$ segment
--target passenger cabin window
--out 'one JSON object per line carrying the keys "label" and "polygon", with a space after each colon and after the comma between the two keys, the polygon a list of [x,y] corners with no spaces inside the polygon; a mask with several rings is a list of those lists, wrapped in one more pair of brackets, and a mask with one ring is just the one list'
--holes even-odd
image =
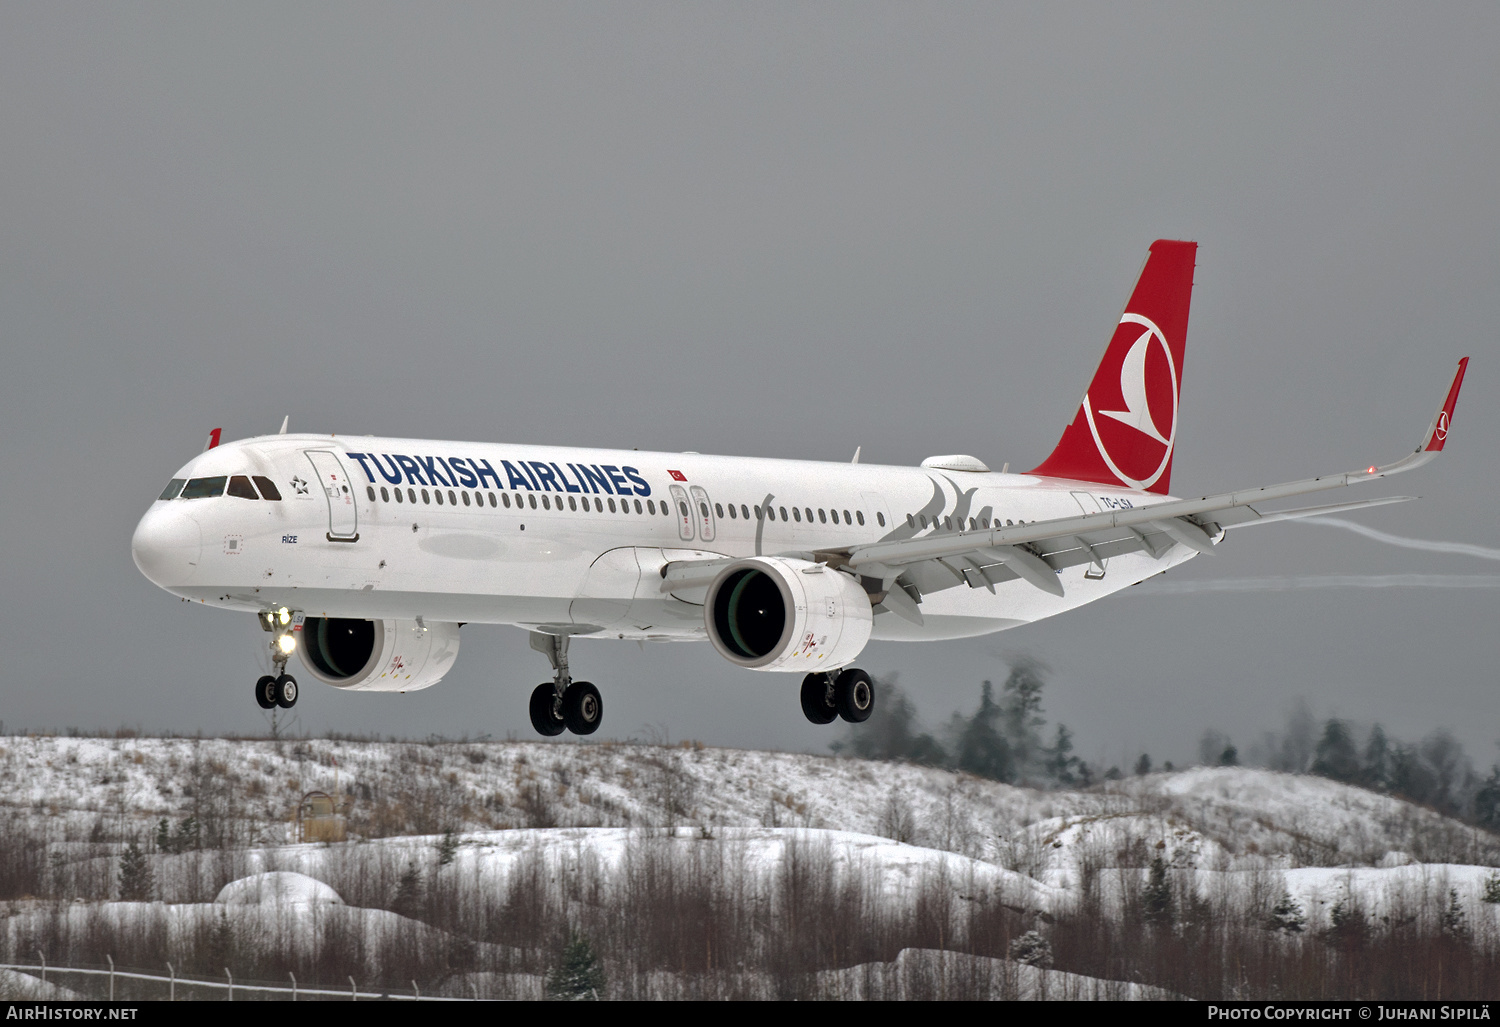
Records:
{"label": "passenger cabin window", "polygon": [[778,508],[780,517],[782,521],[786,521],[788,517],[787,511],[785,507]]}
{"label": "passenger cabin window", "polygon": [[376,495],[375,490],[373,486],[367,486],[367,491],[368,497],[371,502],[375,501]]}
{"label": "passenger cabin window", "polygon": [[223,495],[228,481],[228,475],[190,479],[186,484],[181,494],[181,498],[186,499],[209,498]]}
{"label": "passenger cabin window", "polygon": [[[826,514],[824,508],[819,508],[817,512],[818,516],[819,522],[826,524],[827,520]],[[837,515],[835,512],[835,518]]]}
{"label": "passenger cabin window", "polygon": [[501,498],[504,508],[509,509],[511,506],[511,502],[509,493],[501,493]]}
{"label": "passenger cabin window", "polygon": [[434,497],[437,504],[441,506],[444,503],[442,490],[434,489]]}
{"label": "passenger cabin window", "polygon": [[228,485],[227,494],[237,498],[259,500],[259,497],[247,476],[241,475],[231,476]]}
{"label": "passenger cabin window", "polygon": [[402,490],[398,488],[393,490],[394,494],[394,498],[397,503],[403,502],[403,495]]}
{"label": "passenger cabin window", "polygon": [[750,520],[750,514],[747,507],[743,504],[741,504],[740,509],[743,519]]}
{"label": "passenger cabin window", "polygon": [[[389,502],[390,498],[388,490],[383,485],[380,489],[381,498],[383,502]],[[398,495],[399,497],[399,490]]]}
{"label": "passenger cabin window", "polygon": [[492,493],[487,493],[488,497],[489,506],[493,508],[497,507],[496,493],[490,492]]}
{"label": "passenger cabin window", "polygon": [[[883,513],[877,512],[876,517],[880,527],[884,527],[886,523]],[[864,525],[864,516],[862,512],[858,512],[859,524]]]}
{"label": "passenger cabin window", "polygon": [[159,500],[170,500],[176,498],[182,490],[186,483],[186,479],[177,479],[175,478],[170,480],[168,484],[159,497]]}
{"label": "passenger cabin window", "polygon": [[[736,519],[736,510],[735,505],[731,503],[728,507],[728,514],[731,519]],[[716,506],[717,509],[717,503]]]}
{"label": "passenger cabin window", "polygon": [[422,503],[430,505],[431,502],[428,490],[424,488],[421,491]]}

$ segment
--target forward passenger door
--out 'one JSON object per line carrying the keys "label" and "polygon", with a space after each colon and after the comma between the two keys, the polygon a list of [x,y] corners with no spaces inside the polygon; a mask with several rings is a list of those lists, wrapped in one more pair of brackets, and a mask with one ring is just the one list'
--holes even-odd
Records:
{"label": "forward passenger door", "polygon": [[326,499],[329,513],[329,527],[326,537],[329,542],[357,542],[359,538],[356,503],[353,484],[341,462],[332,451],[306,451],[306,455],[314,468],[315,478]]}

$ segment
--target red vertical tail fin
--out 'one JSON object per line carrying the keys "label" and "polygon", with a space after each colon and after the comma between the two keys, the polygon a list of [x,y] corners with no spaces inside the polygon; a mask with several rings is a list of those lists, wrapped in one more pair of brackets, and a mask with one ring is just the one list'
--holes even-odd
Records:
{"label": "red vertical tail fin", "polygon": [[1178,407],[1197,243],[1159,240],[1152,244],[1143,270],[1101,362],[1077,412],[1051,456],[1029,473],[1168,493],[1178,422]]}

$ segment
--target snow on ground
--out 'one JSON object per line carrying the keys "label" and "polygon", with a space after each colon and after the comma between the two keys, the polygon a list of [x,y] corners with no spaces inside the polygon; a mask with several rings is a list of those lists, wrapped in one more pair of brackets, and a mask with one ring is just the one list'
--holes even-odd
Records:
{"label": "snow on ground", "polygon": [[0,806],[88,824],[104,816],[132,821],[144,837],[163,816],[176,823],[189,813],[232,819],[239,828],[235,843],[283,843],[297,799],[312,789],[351,795],[350,830],[360,836],[555,827],[792,826],[881,835],[1041,874],[1068,869],[1075,856],[1049,856],[1042,848],[1069,850],[1084,841],[1130,847],[1138,837],[1154,843],[1167,835],[1177,863],[1205,866],[1243,856],[1273,857],[1282,866],[1374,865],[1394,850],[1424,862],[1500,863],[1500,840],[1400,800],[1327,780],[1241,768],[1205,768],[1110,782],[1087,791],[1037,791],[923,767],[807,755],[679,746],[521,742],[451,743],[0,737]]}
{"label": "snow on ground", "polygon": [[[706,839],[720,840],[720,855],[758,872],[782,862],[791,845],[823,847],[840,867],[857,867],[888,897],[906,895],[914,882],[942,877],[956,888],[981,888],[1019,910],[1060,912],[1099,881],[1104,899],[1120,903],[1157,855],[1202,893],[1226,883],[1247,902],[1287,888],[1315,921],[1342,898],[1377,916],[1395,916],[1425,890],[1454,888],[1472,923],[1496,913],[1480,898],[1491,867],[1500,864],[1500,839],[1409,803],[1324,779],[1243,768],[1202,768],[1105,783],[1089,790],[1042,792],[924,767],[797,754],[622,744],[0,737],[0,808],[50,830],[49,855],[111,880],[123,836],[150,843],[162,818],[175,831],[192,815],[223,852],[153,853],[158,881],[195,881],[193,891],[160,897],[194,905],[217,893],[228,874],[303,874],[311,883],[279,882],[295,902],[332,902],[333,882],[398,873],[406,860],[432,866],[443,830],[455,831],[460,842],[452,871],[500,880],[529,855],[539,854],[554,867],[586,858],[610,868],[651,840],[685,854]],[[290,819],[302,794],[317,789],[352,798],[349,845],[290,845]],[[264,893],[273,876],[225,897],[241,903]]]}
{"label": "snow on ground", "polygon": [[343,904],[342,900],[333,888],[319,880],[301,873],[281,871],[254,874],[228,883],[218,894],[214,901],[228,906]]}
{"label": "snow on ground", "polygon": [[77,1001],[85,998],[78,993],[50,982],[43,982],[38,976],[14,970],[0,969],[0,1001]]}

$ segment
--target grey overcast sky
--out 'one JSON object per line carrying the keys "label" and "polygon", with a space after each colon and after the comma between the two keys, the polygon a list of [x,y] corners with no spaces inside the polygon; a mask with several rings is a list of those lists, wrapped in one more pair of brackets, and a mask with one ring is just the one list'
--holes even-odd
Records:
{"label": "grey overcast sky", "polygon": [[[1028,468],[1048,454],[1075,408],[1153,238],[1193,238],[1200,247],[1173,485],[1179,493],[1253,485],[1388,461],[1415,446],[1461,355],[1475,357],[1447,455],[1434,467],[1363,492],[1426,497],[1356,518],[1388,534],[1500,547],[1496,513],[1500,274],[1500,4],[775,4],[10,3],[0,6],[0,569],[0,714],[7,728],[138,726],[148,730],[264,732],[249,691],[262,641],[251,617],[186,607],[134,569],[128,541],[140,513],[216,425],[231,439],[275,430],[286,413],[303,430],[754,454],[909,464],[949,451]],[[976,702],[980,679],[1003,677],[1005,656],[1027,652],[1053,667],[1046,703],[1091,759],[1190,758],[1206,726],[1247,743],[1296,700],[1412,738],[1445,724],[1487,765],[1500,732],[1500,589],[1411,587],[1160,594],[1150,585],[1064,617],[982,640],[870,647],[861,665],[900,677],[930,725]],[[733,670],[708,647],[578,642],[575,669],[606,688],[606,735],[695,737],[714,744],[818,750],[833,735],[803,722],[791,678]],[[299,730],[529,737],[524,699],[546,668],[517,629],[473,626],[452,675],[433,690],[397,697],[305,689]],[[1492,560],[1394,547],[1338,528],[1288,524],[1231,535],[1221,552],[1170,574],[1171,583],[1267,577],[1500,575]]]}

